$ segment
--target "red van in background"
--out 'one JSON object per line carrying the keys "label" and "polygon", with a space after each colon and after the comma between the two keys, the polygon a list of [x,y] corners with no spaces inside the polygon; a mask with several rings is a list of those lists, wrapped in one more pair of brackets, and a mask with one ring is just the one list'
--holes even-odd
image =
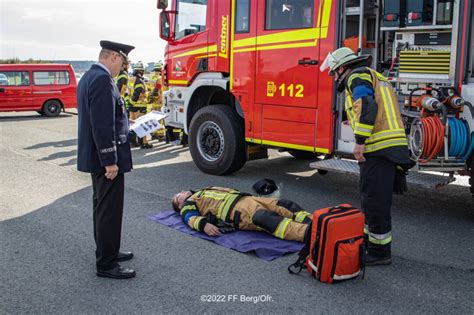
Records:
{"label": "red van in background", "polygon": [[59,115],[61,111],[67,108],[76,108],[76,90],[77,84],[75,74],[71,65],[65,64],[0,64],[0,111],[29,111],[34,110],[43,115],[54,117]]}

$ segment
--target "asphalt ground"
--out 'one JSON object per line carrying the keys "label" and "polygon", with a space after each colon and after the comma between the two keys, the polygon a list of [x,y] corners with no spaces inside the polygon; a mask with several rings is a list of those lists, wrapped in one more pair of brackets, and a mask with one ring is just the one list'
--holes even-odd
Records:
{"label": "asphalt ground", "polygon": [[134,251],[136,258],[122,265],[136,269],[137,277],[130,280],[115,280],[96,277],[92,225],[91,176],[76,171],[77,115],[63,114],[57,118],[42,117],[33,112],[18,113],[0,113],[0,314],[39,313],[134,313],[141,314],[164,313],[233,313],[384,314],[431,313],[474,314],[474,204],[464,177],[443,190],[437,191],[412,187],[405,196],[395,196],[393,208],[393,265],[368,268],[364,280],[359,279],[332,285],[319,283],[304,272],[297,276],[288,274],[287,266],[295,261],[296,254],[288,255],[268,263],[251,254],[242,254],[184,234],[149,220],[147,216],[171,209],[169,200],[176,191],[213,185],[234,187],[247,192],[257,179],[269,177],[283,184],[283,197],[296,201],[309,210],[344,203],[359,205],[357,177],[331,173],[323,176],[310,169],[307,162],[295,160],[286,153],[272,151],[270,160],[250,161],[240,172],[224,177],[209,176],[199,171],[192,162],[188,149],[156,142],[152,150],[133,149],[135,170],[126,176],[126,200],[121,249]]}

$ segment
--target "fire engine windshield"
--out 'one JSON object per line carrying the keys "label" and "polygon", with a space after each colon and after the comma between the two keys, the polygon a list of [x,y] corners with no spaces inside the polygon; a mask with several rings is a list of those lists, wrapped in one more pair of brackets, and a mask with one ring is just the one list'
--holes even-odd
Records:
{"label": "fire engine windshield", "polygon": [[188,35],[203,31],[205,30],[206,26],[207,0],[177,0],[177,7],[176,32],[175,39],[179,39]]}

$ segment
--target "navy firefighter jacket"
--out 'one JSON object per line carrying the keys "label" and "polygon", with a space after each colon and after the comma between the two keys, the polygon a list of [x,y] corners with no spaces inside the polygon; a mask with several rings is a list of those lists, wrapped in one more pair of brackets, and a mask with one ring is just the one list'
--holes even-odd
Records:
{"label": "navy firefighter jacket", "polygon": [[132,162],[130,145],[127,140],[129,131],[129,126],[124,103],[110,73],[100,65],[95,64],[86,72],[79,82],[77,89],[78,119],[78,149],[77,170],[90,173],[105,173],[105,166],[117,164],[119,168],[119,173],[129,172],[132,168]]}

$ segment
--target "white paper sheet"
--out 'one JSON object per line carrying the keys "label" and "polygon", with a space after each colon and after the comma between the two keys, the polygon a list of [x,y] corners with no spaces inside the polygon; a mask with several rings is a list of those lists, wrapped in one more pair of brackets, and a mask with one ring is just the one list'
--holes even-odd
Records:
{"label": "white paper sheet", "polygon": [[160,121],[169,115],[157,111],[153,111],[149,113],[136,119],[134,124],[129,128],[137,134],[137,136],[141,138],[150,134],[160,129],[164,128]]}

